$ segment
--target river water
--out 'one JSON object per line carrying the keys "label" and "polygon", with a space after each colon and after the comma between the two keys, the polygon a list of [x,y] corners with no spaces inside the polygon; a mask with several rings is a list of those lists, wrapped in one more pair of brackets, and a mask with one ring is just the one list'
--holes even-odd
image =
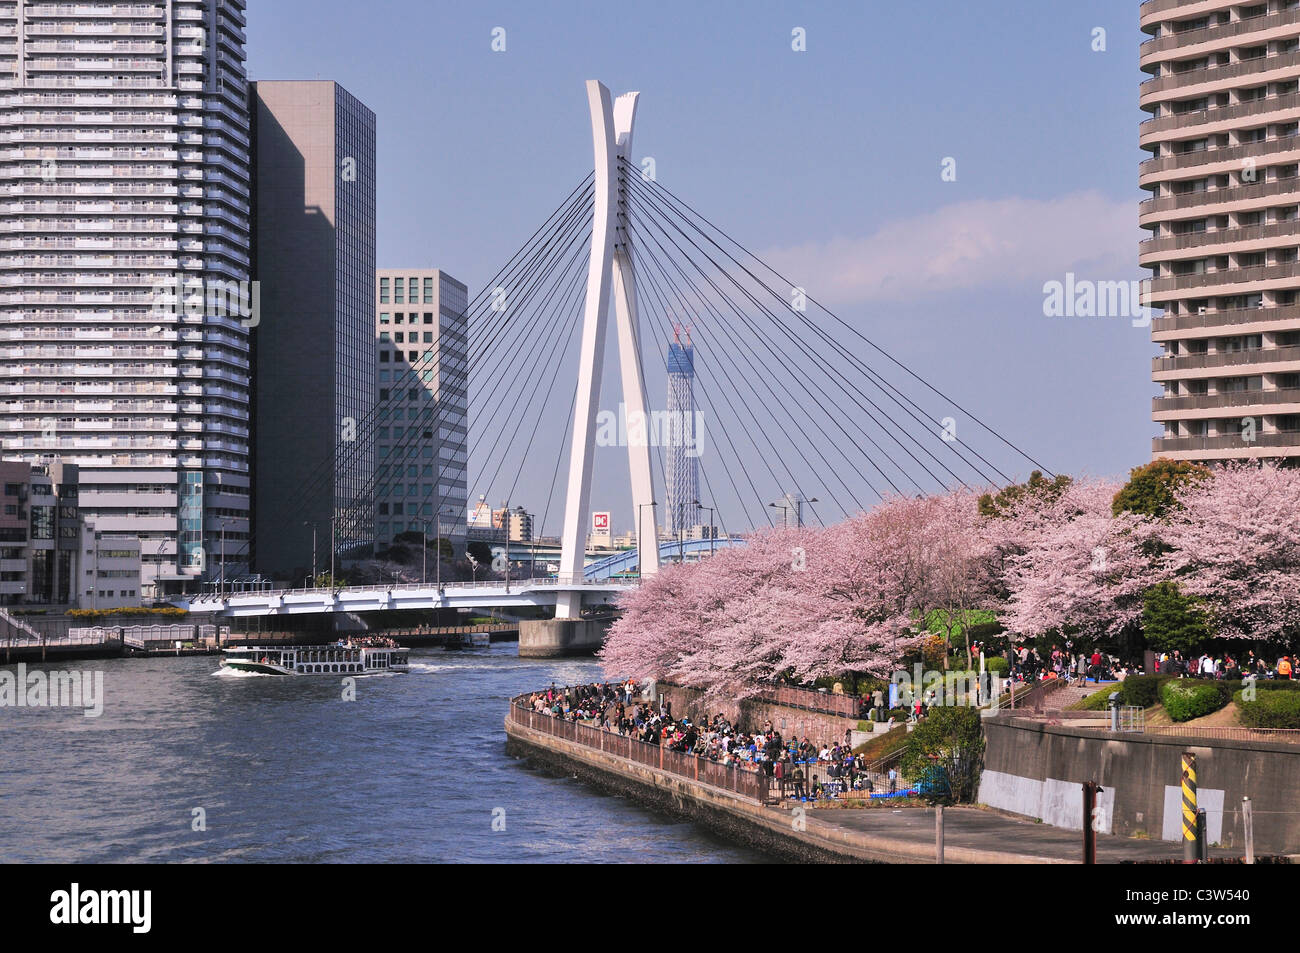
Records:
{"label": "river water", "polygon": [[548,777],[505,755],[503,723],[507,697],[538,688],[600,679],[600,667],[589,660],[519,660],[514,643],[469,651],[414,650],[411,674],[358,678],[355,701],[343,701],[340,679],[217,675],[216,657],[162,658],[65,663],[60,669],[103,671],[105,697],[103,715],[89,719],[78,709],[0,707],[0,862],[260,862],[643,862],[748,862],[762,857],[723,843],[695,824],[676,822],[570,779]]}

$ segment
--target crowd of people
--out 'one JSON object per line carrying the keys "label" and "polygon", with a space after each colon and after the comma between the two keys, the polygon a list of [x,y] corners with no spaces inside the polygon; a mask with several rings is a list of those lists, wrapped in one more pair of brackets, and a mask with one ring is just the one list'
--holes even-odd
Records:
{"label": "crowd of people", "polygon": [[1174,674],[1184,677],[1207,679],[1238,679],[1246,677],[1292,679],[1294,675],[1294,662],[1289,655],[1283,655],[1271,664],[1262,656],[1249,649],[1240,660],[1227,653],[1219,654],[1203,653],[1198,656],[1184,656],[1176,649],[1171,653],[1163,653],[1157,658],[1155,669],[1158,673]]}
{"label": "crowd of people", "polygon": [[861,756],[854,754],[848,736],[842,741],[813,743],[807,736],[786,738],[768,720],[760,730],[750,731],[731,723],[722,712],[699,720],[673,714],[670,700],[657,704],[642,700],[633,682],[615,686],[606,683],[555,688],[530,695],[525,704],[534,711],[577,723],[583,723],[670,750],[745,770],[760,771],[768,780],[770,789],[782,797],[812,800],[837,797],[848,791],[888,794],[899,793],[900,779],[895,768],[874,777]]}
{"label": "crowd of people", "polygon": [[1050,651],[1041,654],[1037,648],[1022,645],[1012,652],[1011,676],[1018,681],[1028,681],[1048,679],[1062,679],[1068,682],[1082,682],[1121,681],[1131,674],[1141,674],[1140,669],[1122,663],[1120,659],[1095,649],[1091,652],[1074,650],[1073,643],[1068,639],[1064,645],[1054,645]]}

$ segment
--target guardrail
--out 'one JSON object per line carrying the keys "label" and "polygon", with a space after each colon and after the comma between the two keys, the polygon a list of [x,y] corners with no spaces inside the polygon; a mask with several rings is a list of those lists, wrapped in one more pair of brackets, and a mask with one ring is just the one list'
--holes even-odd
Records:
{"label": "guardrail", "polygon": [[[1164,725],[1155,726],[1147,724],[1140,733],[1151,735],[1203,738],[1223,740],[1251,740],[1276,741],[1291,744],[1300,744],[1300,729],[1265,729],[1231,726],[1196,726]],[[1074,726],[1085,730],[1110,732],[1110,724],[1101,725],[1080,725]]]}
{"label": "guardrail", "polygon": [[767,802],[769,789],[768,779],[762,771],[741,765],[725,765],[602,729],[534,711],[523,703],[523,695],[511,700],[508,717],[513,723],[671,774],[727,791],[735,795],[760,804]]}
{"label": "guardrail", "polygon": [[223,594],[203,592],[187,602],[191,605],[212,603],[218,604],[238,598],[263,599],[270,597],[293,596],[322,596],[349,593],[427,590],[437,588],[441,590],[499,590],[505,588],[528,588],[585,586],[595,588],[621,588],[637,585],[637,580],[589,579],[569,580],[552,576],[521,579],[497,580],[463,582],[423,583],[394,583],[359,586],[344,585],[336,587],[296,588],[265,590],[229,591]]}

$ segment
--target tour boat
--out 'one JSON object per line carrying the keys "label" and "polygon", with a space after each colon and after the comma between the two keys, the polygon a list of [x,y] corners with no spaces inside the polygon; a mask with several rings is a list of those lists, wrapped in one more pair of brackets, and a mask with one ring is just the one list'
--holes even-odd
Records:
{"label": "tour boat", "polygon": [[409,651],[387,639],[368,637],[326,645],[233,647],[226,649],[220,665],[236,671],[270,675],[368,675],[388,672],[403,673],[409,671]]}

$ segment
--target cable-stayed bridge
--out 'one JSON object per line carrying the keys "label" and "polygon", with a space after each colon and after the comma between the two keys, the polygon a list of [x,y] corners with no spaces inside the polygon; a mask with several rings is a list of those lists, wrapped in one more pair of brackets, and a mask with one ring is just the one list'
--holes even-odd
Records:
{"label": "cable-stayed bridge", "polygon": [[[674,557],[697,558],[791,515],[821,524],[855,514],[890,496],[1006,484],[1029,467],[1053,474],[1010,439],[824,305],[794,278],[784,276],[667,188],[633,160],[631,148],[638,93],[612,98],[603,84],[588,81],[595,166],[466,308],[470,358],[464,367],[442,368],[451,388],[468,392],[471,460],[441,464],[421,498],[403,500],[422,524],[445,512],[448,478],[506,501],[543,499],[540,533],[554,514],[560,521],[559,572],[545,578],[472,584],[404,585],[205,596],[185,605],[235,615],[445,606],[555,605],[557,621],[579,620],[584,605],[606,603]],[[372,472],[360,473],[361,492],[336,504],[331,561],[374,539],[375,505],[387,484],[428,468],[421,452],[453,418],[441,399],[411,420],[400,405],[401,380],[303,487],[302,500],[340,483],[338,473],[364,465],[366,440],[401,419],[400,440]],[[722,539],[660,542],[656,514],[666,518],[663,412],[654,409],[647,385],[648,340],[668,342],[679,325],[689,326],[694,350],[694,388],[708,438],[667,421],[670,439],[685,440],[699,467],[701,499],[689,503],[716,514]],[[621,393],[619,444],[626,447],[636,548],[586,565],[584,531],[589,515],[608,334],[613,322]],[[439,367],[439,343],[408,365],[410,383]],[[669,376],[666,353],[653,366],[656,381]],[[546,436],[548,423],[565,426],[560,439]],[[297,526],[302,514],[284,513],[283,526]]]}

